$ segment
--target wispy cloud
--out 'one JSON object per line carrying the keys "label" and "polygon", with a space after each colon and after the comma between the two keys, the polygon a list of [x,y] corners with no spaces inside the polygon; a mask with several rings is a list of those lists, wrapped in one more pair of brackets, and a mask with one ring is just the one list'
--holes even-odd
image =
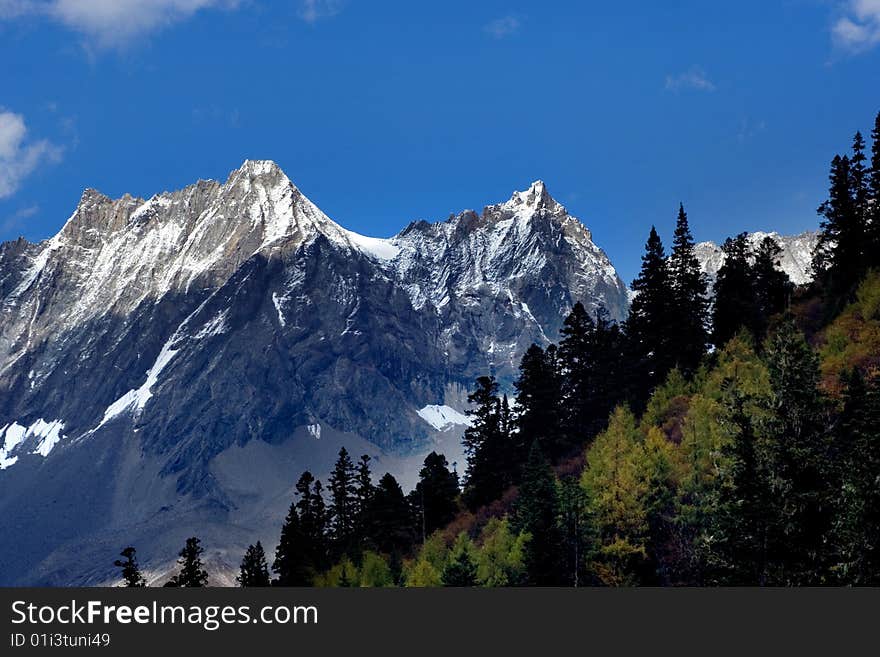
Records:
{"label": "wispy cloud", "polygon": [[331,17],[336,15],[342,10],[343,0],[300,0],[300,8],[298,13],[301,19],[308,23],[314,23],[322,19]]}
{"label": "wispy cloud", "polygon": [[62,149],[46,139],[38,140],[28,140],[27,129],[23,116],[0,108],[0,199],[8,197],[15,193],[23,181],[41,165],[61,161]]}
{"label": "wispy cloud", "polygon": [[763,120],[757,120],[747,117],[740,119],[737,135],[737,141],[740,143],[744,143],[755,137],[766,129],[766,122]]}
{"label": "wispy cloud", "polygon": [[498,18],[490,22],[484,27],[484,31],[492,37],[496,39],[501,39],[515,35],[521,30],[521,21],[515,16],[509,15]]}
{"label": "wispy cloud", "polygon": [[713,92],[716,88],[714,83],[709,79],[704,71],[698,67],[693,67],[687,71],[676,75],[667,75],[665,82],[665,89],[669,91],[678,91],[684,89],[691,89],[700,91]]}
{"label": "wispy cloud", "polygon": [[196,107],[191,111],[193,123],[197,125],[214,124],[222,124],[232,128],[238,127],[240,119],[240,113],[237,108],[227,109],[212,103],[211,105]]}
{"label": "wispy cloud", "polygon": [[850,53],[860,53],[871,49],[880,44],[880,0],[847,0],[843,7],[843,15],[836,20],[831,29],[832,39],[835,46]]}
{"label": "wispy cloud", "polygon": [[87,38],[86,45],[99,48],[122,48],[134,45],[151,33],[173,24],[190,18],[201,9],[231,9],[240,5],[240,0],[0,0],[0,19],[10,20],[24,16],[42,17],[59,23]]}
{"label": "wispy cloud", "polygon": [[11,215],[0,221],[0,236],[18,231],[24,226],[25,220],[37,214],[40,209],[38,205],[32,205],[21,208]]}

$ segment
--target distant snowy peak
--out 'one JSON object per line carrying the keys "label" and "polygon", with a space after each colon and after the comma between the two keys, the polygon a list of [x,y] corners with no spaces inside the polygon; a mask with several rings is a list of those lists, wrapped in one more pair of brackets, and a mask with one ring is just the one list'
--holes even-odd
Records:
{"label": "distant snowy peak", "polygon": [[[748,235],[749,244],[755,249],[767,236],[773,238],[783,250],[780,256],[780,267],[796,285],[806,284],[813,280],[812,263],[813,253],[817,244],[819,235],[817,231],[806,231],[800,234],[791,236],[783,236],[776,232],[769,232],[756,231]],[[695,248],[697,257],[703,270],[713,283],[724,262],[725,256],[720,246],[710,241],[698,243]]]}
{"label": "distant snowy peak", "polygon": [[527,190],[514,192],[510,200],[493,207],[503,210],[530,215],[542,210],[546,210],[553,214],[564,214],[567,210],[550,195],[543,180],[537,180],[531,184]]}
{"label": "distant snowy peak", "polygon": [[[508,201],[486,206],[480,214],[468,209],[440,223],[414,222],[390,241],[400,250],[393,263],[396,277],[406,285],[416,308],[431,302],[438,310],[445,308],[452,299],[472,299],[477,295],[489,295],[510,305],[531,324],[535,317],[564,317],[574,302],[580,300],[595,312],[602,305],[614,319],[624,319],[627,309],[626,289],[606,254],[593,243],[590,231],[551,196],[544,182],[538,180],[523,191],[515,191]],[[549,326],[541,326],[540,339],[553,339],[557,328],[555,319]]]}

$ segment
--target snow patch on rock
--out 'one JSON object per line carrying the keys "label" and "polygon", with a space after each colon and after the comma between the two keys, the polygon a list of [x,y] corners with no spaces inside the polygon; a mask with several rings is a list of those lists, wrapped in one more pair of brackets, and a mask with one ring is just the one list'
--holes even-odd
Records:
{"label": "snow patch on rock", "polygon": [[441,431],[448,429],[454,426],[471,426],[471,420],[464,414],[446,405],[428,405],[416,412],[419,416],[436,430]]}
{"label": "snow patch on rock", "polygon": [[15,464],[18,460],[18,456],[13,452],[20,452],[23,444],[30,439],[36,439],[36,444],[30,453],[41,456],[45,458],[64,437],[61,433],[65,423],[60,420],[45,421],[41,418],[26,427],[15,422],[5,425],[0,431],[0,470],[3,470]]}

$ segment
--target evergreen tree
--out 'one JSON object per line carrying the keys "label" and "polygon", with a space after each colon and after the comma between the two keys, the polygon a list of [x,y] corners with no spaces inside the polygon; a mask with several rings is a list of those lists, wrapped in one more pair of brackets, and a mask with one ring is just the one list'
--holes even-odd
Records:
{"label": "evergreen tree", "polygon": [[701,268],[695,253],[695,244],[689,227],[687,215],[682,204],[679,210],[674,236],[672,253],[669,259],[669,265],[673,295],[673,304],[676,327],[671,337],[671,344],[673,363],[684,375],[691,376],[698,368],[705,354],[708,341],[708,308],[707,279]]}
{"label": "evergreen tree", "polygon": [[715,299],[713,311],[713,331],[712,340],[716,347],[722,347],[744,327],[750,334],[755,335],[758,323],[756,314],[753,271],[750,261],[752,255],[746,233],[742,233],[733,238],[728,238],[721,247],[726,259],[718,272],[714,287]]}
{"label": "evergreen tree", "polygon": [[772,394],[766,409],[768,416],[763,431],[765,437],[771,486],[771,497],[778,506],[779,514],[775,521],[782,530],[779,553],[774,555],[775,562],[772,583],[788,585],[826,584],[829,561],[828,540],[833,514],[831,490],[833,471],[829,466],[830,455],[824,420],[825,401],[818,388],[819,376],[818,359],[792,321],[786,320],[768,341],[765,349]]}
{"label": "evergreen tree", "polygon": [[513,448],[509,446],[513,440],[513,434],[516,430],[515,425],[515,419],[509,403],[507,394],[504,394],[501,400],[499,415],[499,430],[502,438],[508,446],[505,448],[509,451]]}
{"label": "evergreen tree", "polygon": [[[852,145],[852,156],[850,160],[850,195],[852,199],[855,224],[863,231],[866,227],[867,223],[868,203],[870,196],[869,186],[870,182],[870,170],[866,165],[867,158],[865,154],[865,141],[860,132],[856,132]],[[864,243],[860,246],[864,250]]]}
{"label": "evergreen tree", "polygon": [[282,527],[279,543],[276,549],[272,570],[276,573],[277,577],[274,583],[279,586],[308,586],[312,585],[315,572],[314,564],[309,561],[308,554],[310,547],[301,525],[297,502],[293,501],[291,505]]}
{"label": "evergreen tree", "polygon": [[330,531],[335,556],[350,554],[355,550],[356,503],[355,469],[352,461],[346,449],[342,447],[339,452],[337,460],[329,479],[330,503]]}
{"label": "evergreen tree", "polygon": [[240,574],[236,579],[241,587],[266,587],[270,586],[270,578],[264,550],[260,542],[261,541],[257,541],[256,545],[249,545],[243,558],[240,567]]}
{"label": "evergreen tree", "polygon": [[870,171],[867,184],[868,188],[867,229],[869,233],[867,243],[868,264],[872,267],[880,267],[880,112],[878,112],[871,135],[872,139],[872,151]]}
{"label": "evergreen tree", "polygon": [[474,559],[474,547],[472,542],[463,531],[458,536],[450,554],[449,559],[440,575],[444,586],[449,587],[474,587],[477,583],[477,566]]}
{"label": "evergreen tree", "polygon": [[839,474],[840,485],[837,503],[835,530],[839,579],[843,583],[853,585],[880,586],[880,484],[880,381],[880,376],[875,375],[866,383],[858,371],[853,371],[846,380],[845,402],[837,430],[837,442],[841,447]]}
{"label": "evergreen tree", "polygon": [[371,538],[373,543],[381,553],[401,555],[407,553],[413,545],[414,531],[409,505],[398,482],[390,473],[386,473],[379,481],[373,497],[371,510],[372,526]]}
{"label": "evergreen tree", "polygon": [[604,426],[608,415],[621,397],[621,364],[624,358],[621,332],[617,324],[610,321],[604,308],[598,307],[595,322],[587,313],[583,305],[578,301],[564,321],[559,348],[561,387],[561,419],[564,435],[569,446],[581,446],[592,439]]}
{"label": "evergreen tree", "polygon": [[541,586],[553,586],[563,584],[566,580],[562,571],[565,561],[562,549],[562,537],[557,522],[559,511],[559,498],[555,479],[549,464],[543,455],[539,442],[535,440],[530,451],[529,459],[525,467],[514,514],[514,524],[517,531],[528,533],[531,537],[525,549],[525,562],[530,584]]}
{"label": "evergreen tree", "polygon": [[560,380],[556,346],[550,345],[546,351],[534,343],[528,348],[521,361],[519,377],[514,385],[517,391],[517,440],[514,450],[517,454],[517,465],[521,465],[525,459],[525,446],[535,441],[539,441],[543,449],[552,457],[558,457],[566,452],[568,445],[565,440],[560,419],[561,382]]}
{"label": "evergreen tree", "polygon": [[319,572],[325,569],[329,564],[329,552],[327,542],[327,514],[323,497],[321,482],[315,479],[310,472],[305,471],[301,476],[296,485],[296,489],[299,499],[296,504],[299,521],[299,528],[302,538],[301,552],[297,558],[308,570]]}
{"label": "evergreen tree", "polygon": [[787,274],[781,269],[779,261],[782,250],[778,243],[771,237],[767,235],[760,243],[754,253],[753,274],[754,290],[755,294],[753,298],[756,307],[755,316],[755,337],[760,340],[765,336],[769,325],[769,319],[773,316],[783,312],[787,307],[793,286]]}
{"label": "evergreen tree", "polygon": [[723,452],[729,463],[720,482],[718,511],[714,520],[713,549],[718,558],[714,562],[717,581],[730,585],[766,585],[770,583],[770,551],[778,544],[780,532],[768,471],[765,466],[765,459],[761,458],[751,413],[746,409],[747,399],[732,385],[726,400],[726,421],[733,436],[732,442],[725,446]]}
{"label": "evergreen tree", "polygon": [[457,500],[459,493],[457,477],[449,470],[446,457],[432,451],[425,459],[419,474],[419,480],[411,496],[418,520],[422,541],[435,531],[444,527],[452,521],[458,511],[458,504]]}
{"label": "evergreen tree", "polygon": [[114,560],[114,566],[122,569],[123,587],[146,587],[146,581],[139,569],[136,557],[136,551],[134,547],[128,546],[122,550],[120,554],[125,560]]}
{"label": "evergreen tree", "polygon": [[188,587],[195,588],[207,586],[208,574],[204,569],[201,557],[204,551],[200,544],[200,540],[196,537],[186,539],[185,547],[180,551],[178,562],[180,569],[177,575],[172,577],[169,585],[177,587]]}
{"label": "evergreen tree", "polygon": [[823,217],[820,234],[813,265],[818,278],[823,282],[830,297],[836,299],[835,306],[839,306],[847,300],[852,289],[861,277],[862,269],[865,229],[857,213],[853,196],[852,170],[849,156],[836,156],[832,161],[830,176],[829,197],[817,210]]}
{"label": "evergreen tree", "polygon": [[370,465],[371,458],[364,453],[360,459],[356,468],[355,479],[355,496],[356,536],[359,543],[367,539],[371,523],[369,515],[372,499],[375,489],[372,480]]}
{"label": "evergreen tree", "polygon": [[472,407],[468,412],[472,424],[464,432],[463,443],[467,460],[464,495],[467,505],[474,510],[500,497],[508,483],[509,476],[504,465],[511,461],[506,438],[501,431],[501,406],[498,396],[498,385],[494,377],[483,377],[477,378],[477,387],[467,398]]}
{"label": "evergreen tree", "polygon": [[565,566],[564,579],[566,584],[577,587],[589,584],[586,575],[586,566],[590,560],[594,538],[589,516],[586,492],[580,485],[576,477],[568,477],[561,481],[559,493],[560,521],[565,558]]}
{"label": "evergreen tree", "polygon": [[673,296],[672,282],[662,242],[653,225],[646,246],[639,275],[633,283],[632,288],[635,293],[625,327],[627,337],[631,378],[629,385],[631,401],[635,408],[642,409],[651,390],[664,380],[674,364],[670,340],[675,330],[673,320]]}

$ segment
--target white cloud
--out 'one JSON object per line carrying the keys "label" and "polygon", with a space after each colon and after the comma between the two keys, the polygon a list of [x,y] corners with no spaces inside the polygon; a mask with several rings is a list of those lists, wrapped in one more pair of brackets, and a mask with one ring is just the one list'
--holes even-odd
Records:
{"label": "white cloud", "polygon": [[27,138],[27,128],[23,116],[0,108],[0,199],[8,197],[15,193],[23,180],[43,164],[59,162],[63,150],[46,139],[33,141]]}
{"label": "white cloud", "polygon": [[509,15],[493,20],[484,27],[485,31],[494,38],[500,39],[515,35],[519,32],[521,25],[520,19]]}
{"label": "white cloud", "polygon": [[239,5],[239,0],[0,0],[0,19],[11,19],[26,15],[44,16],[90,38],[89,45],[101,47],[125,47],[152,32],[172,24],[189,18],[202,9],[221,8],[231,9]]}
{"label": "white cloud", "polygon": [[880,0],[848,0],[845,5],[844,14],[833,25],[831,31],[834,45],[842,49],[854,53],[864,52],[880,44]]}
{"label": "white cloud", "polygon": [[666,90],[673,91],[678,91],[682,89],[691,89],[710,92],[715,90],[715,86],[708,78],[704,71],[696,66],[687,71],[677,75],[670,75],[666,77],[665,86]]}
{"label": "white cloud", "polygon": [[334,16],[340,12],[342,8],[342,0],[300,0],[299,16],[305,21],[309,23],[314,23],[321,19]]}

